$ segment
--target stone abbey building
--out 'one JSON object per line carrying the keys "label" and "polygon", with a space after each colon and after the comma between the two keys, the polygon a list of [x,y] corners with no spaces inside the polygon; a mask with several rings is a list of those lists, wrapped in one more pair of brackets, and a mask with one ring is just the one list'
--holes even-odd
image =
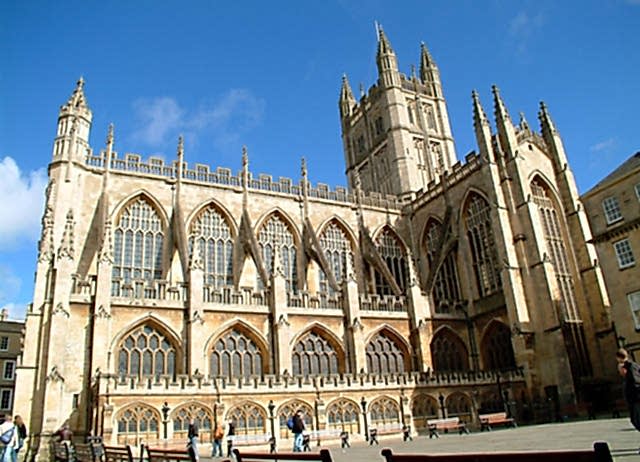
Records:
{"label": "stone abbey building", "polygon": [[458,416],[473,425],[479,412],[507,409],[522,419],[538,419],[538,403],[552,401],[565,410],[583,400],[583,385],[606,378],[615,345],[613,337],[595,334],[610,327],[609,305],[584,214],[559,133],[543,103],[539,110],[539,134],[523,119],[513,124],[497,88],[493,88],[494,130],[476,94],[472,94],[473,122],[479,149],[458,162],[438,68],[423,44],[418,75],[401,75],[392,46],[380,28],[377,55],[378,81],[356,100],[345,76],[338,101],[349,189],[310,184],[303,162],[300,180],[250,175],[246,150],[240,172],[188,163],[180,141],[174,162],[115,152],[112,127],[104,148],[94,150],[88,143],[93,121],[81,80],[60,113],[49,174],[32,306],[27,313],[25,351],[18,372],[15,409],[29,423],[33,449],[42,453],[49,435],[67,420],[76,435],[99,434],[112,444],[184,440],[190,417],[200,423],[202,441],[209,442],[214,422],[234,420],[238,434],[275,434],[281,447],[289,447],[286,421],[295,409],[304,409],[308,428],[347,430],[353,439],[363,438],[369,428],[397,428],[403,423],[420,432],[430,418]]}

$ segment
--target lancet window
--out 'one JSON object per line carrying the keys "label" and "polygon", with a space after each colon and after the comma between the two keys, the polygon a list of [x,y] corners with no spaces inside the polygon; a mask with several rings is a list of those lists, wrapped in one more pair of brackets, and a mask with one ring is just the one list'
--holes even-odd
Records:
{"label": "lancet window", "polygon": [[191,418],[200,430],[199,438],[201,442],[206,442],[211,440],[211,433],[213,417],[212,413],[208,409],[197,403],[192,403],[182,406],[172,413],[173,429],[173,438],[179,440],[186,440],[188,435],[188,430]]}
{"label": "lancet window", "polygon": [[[127,285],[136,280],[144,281],[147,286],[154,280],[161,279],[162,275],[162,262],[164,235],[161,218],[151,204],[141,197],[129,204],[121,214],[117,222],[114,233],[114,249],[112,274],[114,281],[113,291],[115,296],[120,295],[122,282]],[[136,293],[137,297],[142,297],[142,293]],[[150,294],[146,293],[146,297],[151,298]]]}
{"label": "lancet window", "polygon": [[204,276],[204,284],[216,287],[228,286],[233,284],[232,254],[233,250],[233,240],[229,224],[222,215],[214,206],[210,205],[198,215],[191,227],[189,239],[190,252],[197,251],[203,264]]}
{"label": "lancet window", "polygon": [[401,373],[405,372],[405,364],[403,351],[394,340],[383,332],[380,332],[369,342],[366,348],[366,352],[367,368],[369,373],[376,374]]}
{"label": "lancet window", "polygon": [[118,371],[120,375],[127,375],[136,376],[140,378],[157,375],[176,375],[176,348],[168,338],[161,332],[150,325],[146,324],[138,327],[128,334],[120,344],[118,351]]}
{"label": "lancet window", "polygon": [[311,331],[303,336],[293,349],[292,357],[293,375],[300,376],[321,375],[325,376],[340,373],[339,366],[338,354],[333,345],[318,333],[314,331]]}
{"label": "lancet window", "polygon": [[[377,250],[386,264],[394,279],[402,292],[405,292],[406,283],[408,276],[407,260],[402,245],[396,235],[389,228],[385,228],[379,235],[376,240]],[[381,273],[375,271],[376,294],[385,295],[394,293]]]}
{"label": "lancet window", "polygon": [[[332,270],[337,283],[341,284],[343,280],[347,277],[346,270],[347,258],[351,259],[351,263],[353,263],[353,254],[349,240],[342,228],[334,222],[330,222],[328,226],[323,231],[319,239],[320,245],[329,264]],[[324,292],[331,292],[326,275],[320,269],[320,290]]]}
{"label": "lancet window", "polygon": [[451,249],[438,269],[434,266],[437,265],[438,252],[443,244],[441,241],[442,229],[443,225],[435,221],[430,221],[425,232],[427,256],[430,271],[437,270],[433,283],[432,295],[436,313],[450,313],[455,302],[461,299],[457,269],[456,256],[456,251]]}
{"label": "lancet window", "polygon": [[342,431],[346,431],[352,434],[359,433],[359,408],[357,404],[351,401],[340,399],[329,404],[326,411],[327,421],[327,427],[331,429],[338,429]]}
{"label": "lancet window", "polygon": [[383,397],[372,402],[369,409],[371,418],[372,425],[381,425],[400,422],[400,411],[398,403],[389,398]]}
{"label": "lancet window", "polygon": [[516,366],[514,353],[511,342],[511,333],[508,327],[504,324],[500,322],[494,322],[486,332],[483,339],[483,352],[485,368],[492,370],[508,369]]}
{"label": "lancet window", "polygon": [[443,329],[436,334],[432,340],[431,344],[432,360],[433,366],[435,371],[465,371],[469,369],[467,349],[461,339],[454,333],[447,329]]}
{"label": "lancet window", "polygon": [[116,417],[118,432],[117,439],[119,444],[137,444],[142,441],[146,442],[159,440],[159,429],[160,415],[151,407],[140,404],[125,409]]}
{"label": "lancet window", "polygon": [[247,378],[253,376],[261,376],[263,372],[263,358],[262,353],[254,340],[239,330],[235,329],[231,329],[216,341],[210,357],[211,376],[222,376],[231,379],[236,379],[240,377]]}
{"label": "lancet window", "polygon": [[477,194],[473,194],[468,203],[465,213],[465,218],[467,229],[467,235],[471,249],[472,261],[479,293],[483,297],[496,292],[502,285],[500,275],[500,269],[498,265],[497,253],[492,226],[492,220],[490,212],[490,207],[487,201]]}
{"label": "lancet window", "polygon": [[230,409],[227,415],[227,420],[231,419],[235,426],[235,431],[237,435],[242,435],[263,434],[267,432],[266,423],[267,419],[266,412],[260,407],[251,402],[247,402],[243,404]]}
{"label": "lancet window", "polygon": [[[260,230],[258,236],[258,242],[267,274],[271,276],[274,265],[274,248],[278,246],[282,268],[286,282],[286,287],[288,291],[297,291],[297,257],[295,243],[292,233],[287,225],[277,214],[273,214],[264,224]],[[260,281],[259,285],[266,286],[266,281]]]}

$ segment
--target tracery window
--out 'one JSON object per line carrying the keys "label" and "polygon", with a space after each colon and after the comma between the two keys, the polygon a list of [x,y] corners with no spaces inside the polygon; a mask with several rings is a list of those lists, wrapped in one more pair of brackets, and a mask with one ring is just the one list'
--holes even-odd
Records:
{"label": "tracery window", "polygon": [[[380,255],[385,262],[400,290],[404,293],[408,274],[408,270],[406,257],[402,246],[399,240],[393,231],[387,227],[379,235],[376,240],[377,249]],[[375,271],[376,294],[381,295],[387,295],[394,293],[383,276],[377,271]]]}
{"label": "tracery window", "polygon": [[253,376],[261,376],[263,372],[263,360],[262,353],[253,339],[242,332],[234,328],[222,336],[216,341],[210,357],[211,376],[222,376],[232,379],[242,377],[247,378]]}
{"label": "tracery window", "polygon": [[293,349],[292,357],[293,375],[298,376],[322,375],[325,376],[340,373],[338,355],[334,347],[323,337],[315,331],[311,331],[303,336]]}
{"label": "tracery window", "polygon": [[369,373],[378,374],[401,373],[405,372],[404,356],[403,351],[395,341],[383,332],[380,332],[369,342],[366,348],[367,369]]}
{"label": "tracery window", "polygon": [[118,444],[137,444],[143,441],[146,442],[154,441],[159,439],[159,423],[161,419],[159,413],[149,406],[142,404],[138,404],[122,410],[116,419],[117,423],[118,433],[117,438]]}
{"label": "tracery window", "polygon": [[432,363],[435,371],[465,371],[469,369],[467,350],[462,340],[454,333],[448,329],[443,329],[438,332],[432,340],[431,345]]}
{"label": "tracery window", "polygon": [[306,430],[310,431],[315,429],[315,423],[313,419],[313,409],[306,403],[297,399],[296,401],[289,402],[278,409],[277,418],[278,416],[280,439],[288,439],[293,436],[287,425],[288,420],[293,414],[299,410],[302,410]]}
{"label": "tracery window", "polygon": [[[461,299],[457,270],[456,255],[456,251],[452,250],[448,254],[438,269],[433,284],[432,295],[436,313],[451,313],[453,305]],[[442,229],[443,225],[435,221],[430,221],[425,232],[426,240],[427,257],[430,271],[433,271],[439,249],[442,245],[441,239]]]}
{"label": "tracery window", "polygon": [[434,397],[427,395],[423,395],[421,394],[414,398],[412,405],[412,412],[414,424],[417,429],[423,428],[427,428],[428,426],[427,420],[439,418],[439,407],[438,403]]}
{"label": "tracery window", "polygon": [[189,239],[190,252],[194,252],[194,247],[199,253],[204,268],[204,284],[216,287],[228,286],[233,284],[232,254],[233,250],[233,240],[229,224],[222,215],[214,206],[210,205],[198,215],[191,227]]}
{"label": "tracery window", "polygon": [[[347,277],[346,270],[346,259],[350,258],[353,264],[353,254],[350,242],[344,231],[336,222],[332,221],[324,230],[320,236],[319,241],[322,249],[337,282],[339,285]],[[320,269],[320,290],[324,292],[331,292],[326,275]]]}
{"label": "tracery window", "polygon": [[496,370],[513,368],[516,366],[514,354],[511,342],[511,333],[509,329],[505,324],[498,322],[494,322],[484,335],[482,344],[485,368],[491,370]]}
{"label": "tracery window", "polygon": [[118,351],[118,374],[141,377],[157,375],[176,375],[176,348],[164,334],[149,324],[145,324],[138,327],[128,334],[120,344]]}
{"label": "tracery window", "polygon": [[213,416],[210,410],[196,403],[191,403],[182,406],[173,412],[171,418],[173,422],[173,438],[177,440],[186,440],[188,435],[188,428],[192,418],[199,428],[199,438],[201,442],[206,442],[211,440],[211,433]]}
{"label": "tracery window", "polygon": [[463,393],[453,393],[452,395],[448,396],[446,402],[445,406],[447,411],[447,417],[460,417],[467,421],[471,414],[471,401],[469,397]]}
{"label": "tracery window", "polygon": [[232,420],[235,426],[235,433],[238,435],[263,434],[269,432],[266,425],[267,417],[266,412],[262,408],[251,402],[247,402],[230,409],[227,415],[227,420]]}
{"label": "tracery window", "polygon": [[[273,268],[274,248],[278,246],[282,267],[285,277],[287,291],[297,291],[297,257],[295,244],[293,235],[286,223],[276,214],[273,214],[264,224],[261,228],[258,234],[258,242],[267,274],[271,276]],[[267,285],[267,281],[259,281],[259,285],[263,287]]]}
{"label": "tracery window", "polygon": [[489,204],[486,200],[477,194],[473,194],[467,206],[465,213],[465,217],[467,229],[467,236],[469,240],[472,256],[472,260],[478,288],[480,296],[483,297],[496,292],[501,286],[500,270],[497,259],[497,252],[492,227],[492,221]]}
{"label": "tracery window", "polygon": [[[128,205],[121,214],[115,227],[114,236],[114,247],[112,275],[113,279],[128,284],[133,280],[143,280],[148,286],[152,281],[162,278],[162,260],[164,236],[161,219],[153,206],[141,196]],[[114,295],[119,295],[118,284],[114,284]],[[140,297],[143,295],[137,292],[136,296]]]}
{"label": "tracery window", "polygon": [[386,397],[382,397],[372,402],[369,409],[371,418],[371,422],[373,426],[378,425],[382,425],[390,423],[396,423],[400,422],[400,411],[398,403],[391,399]]}
{"label": "tracery window", "polygon": [[339,399],[328,404],[326,411],[327,419],[327,428],[332,429],[338,429],[342,431],[346,431],[352,434],[359,433],[359,408],[356,403],[343,399]]}

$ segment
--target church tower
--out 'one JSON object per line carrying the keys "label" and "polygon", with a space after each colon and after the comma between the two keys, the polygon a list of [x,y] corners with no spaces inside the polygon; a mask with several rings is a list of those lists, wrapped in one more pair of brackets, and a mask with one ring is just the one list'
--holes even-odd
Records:
{"label": "church tower", "polygon": [[339,102],[346,169],[349,185],[354,188],[356,175],[360,177],[362,191],[402,196],[428,189],[429,183],[439,181],[440,176],[456,162],[456,155],[438,68],[425,45],[421,45],[421,52],[419,76],[413,71],[410,77],[400,73],[396,55],[383,29],[378,27],[378,43],[376,59],[379,79],[366,95],[362,89],[360,98],[357,102],[345,75],[343,79]]}

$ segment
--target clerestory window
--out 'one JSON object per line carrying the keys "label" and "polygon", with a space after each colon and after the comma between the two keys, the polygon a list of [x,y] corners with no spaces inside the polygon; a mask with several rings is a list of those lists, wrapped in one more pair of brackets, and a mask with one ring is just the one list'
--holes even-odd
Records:
{"label": "clerestory window", "polygon": [[198,252],[203,264],[205,284],[218,287],[233,285],[232,255],[233,251],[233,240],[229,224],[217,209],[213,205],[202,211],[191,226],[189,241],[190,252],[194,252],[194,247]]}

